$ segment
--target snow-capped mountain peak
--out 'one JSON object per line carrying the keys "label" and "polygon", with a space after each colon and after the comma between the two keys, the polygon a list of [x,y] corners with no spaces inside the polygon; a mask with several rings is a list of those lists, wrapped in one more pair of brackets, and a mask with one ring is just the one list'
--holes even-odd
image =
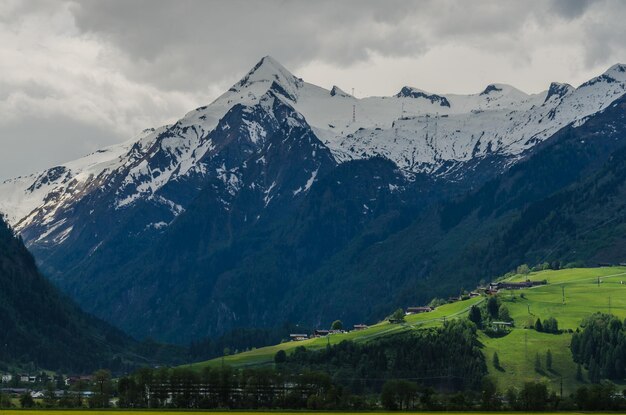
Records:
{"label": "snow-capped mountain peak", "polygon": [[[338,163],[377,156],[389,159],[408,174],[426,173],[445,178],[453,171],[462,175],[464,163],[496,155],[511,164],[520,159],[524,153],[568,124],[580,125],[590,115],[602,110],[626,92],[626,66],[619,64],[575,89],[567,84],[552,83],[547,91],[529,95],[509,85],[496,83],[488,85],[483,91],[471,95],[437,94],[406,86],[393,96],[357,98],[335,86],[330,90],[302,81],[269,55],[259,61],[240,81],[210,104],[191,111],[174,124],[147,130],[133,140],[92,154],[84,158],[29,176],[0,183],[0,209],[19,230],[37,224],[51,231],[57,229],[61,242],[72,230],[62,219],[75,210],[73,206],[89,194],[109,186],[116,199],[110,204],[122,212],[140,201],[149,201],[162,209],[154,223],[169,223],[194,198],[202,180],[216,179],[224,183],[232,196],[244,185],[240,180],[243,167],[236,164],[260,149],[277,128],[311,130]],[[276,119],[275,111],[290,111],[285,121],[268,130],[267,119]],[[212,160],[228,147],[228,164],[216,166]],[[303,192],[309,189],[315,178],[312,170],[308,175],[312,182],[299,184]],[[266,163],[266,157],[258,154],[259,163]],[[310,157],[318,157],[321,150],[315,150]]]}
{"label": "snow-capped mountain peak", "polygon": [[337,86],[335,84],[330,91],[330,96],[337,96],[346,98],[351,97],[352,97],[352,95],[347,93]]}
{"label": "snow-capped mountain peak", "polygon": [[573,92],[576,89],[572,85],[565,83],[552,82],[548,90],[544,103],[552,100],[556,100],[561,99],[565,96]]}
{"label": "snow-capped mountain peak", "polygon": [[405,86],[394,97],[401,98],[420,98],[428,100],[432,104],[437,104],[443,107],[450,107],[450,103],[445,97],[435,94],[431,94],[425,91],[413,87]]}
{"label": "snow-capped mountain peak", "polygon": [[298,90],[303,84],[302,79],[296,77],[277,61],[270,56],[265,56],[236,84],[232,87],[230,91],[235,92],[239,92],[244,88],[253,86],[256,84],[261,84],[260,88],[265,90],[272,88],[293,101],[297,101]]}

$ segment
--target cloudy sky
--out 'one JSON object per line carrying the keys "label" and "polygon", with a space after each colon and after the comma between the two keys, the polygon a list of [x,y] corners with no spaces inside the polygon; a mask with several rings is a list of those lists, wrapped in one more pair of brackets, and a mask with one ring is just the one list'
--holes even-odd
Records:
{"label": "cloudy sky", "polygon": [[0,179],[17,176],[76,158],[101,147],[130,139],[143,129],[174,121],[189,110],[211,101],[246,73],[263,55],[271,55],[304,80],[329,88],[335,84],[349,91],[353,87],[357,96],[394,94],[405,84],[434,92],[476,93],[492,82],[508,83],[528,92],[544,91],[552,80],[577,85],[599,74],[616,62],[626,63],[626,2],[618,0],[480,1],[449,0],[395,1],[312,1],[96,0],[0,0]]}

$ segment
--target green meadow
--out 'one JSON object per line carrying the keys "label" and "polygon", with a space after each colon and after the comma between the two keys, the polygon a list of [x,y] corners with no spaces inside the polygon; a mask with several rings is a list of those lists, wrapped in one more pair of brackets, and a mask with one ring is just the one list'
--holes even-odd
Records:
{"label": "green meadow", "polygon": [[[500,292],[499,296],[507,306],[517,325],[508,336],[492,339],[482,334],[481,338],[490,373],[498,379],[499,386],[503,389],[520,385],[523,381],[540,380],[549,383],[552,390],[560,392],[562,379],[564,393],[570,392],[583,384],[576,381],[576,364],[573,362],[569,348],[571,334],[566,332],[561,334],[540,333],[527,328],[539,318],[543,320],[549,317],[557,318],[561,330],[575,330],[586,316],[596,312],[610,312],[622,319],[626,319],[626,267],[605,267],[603,268],[573,269],[532,273],[527,276],[515,276],[510,281],[537,280],[546,280],[549,284],[526,289]],[[553,370],[547,370],[545,360],[549,349],[553,358]],[[498,370],[493,367],[492,356],[497,351],[502,369]],[[538,353],[543,368],[539,371],[535,371],[535,360]]]}
{"label": "green meadow", "polygon": [[[604,267],[599,268],[571,269],[535,272],[528,275],[514,275],[508,281],[546,280],[548,284],[527,289],[501,291],[498,295],[507,306],[515,322],[515,326],[508,335],[498,338],[491,338],[481,333],[480,338],[491,375],[495,377],[501,390],[505,390],[509,387],[518,387],[525,381],[537,380],[547,382],[553,391],[560,392],[561,384],[565,393],[569,393],[582,384],[575,380],[577,367],[572,359],[569,347],[571,336],[570,329],[575,331],[585,317],[595,312],[610,312],[622,319],[626,319],[626,267]],[[384,321],[371,326],[365,330],[296,342],[287,342],[191,365],[194,369],[206,366],[229,365],[236,367],[247,367],[272,365],[274,356],[278,350],[285,350],[288,354],[300,345],[314,350],[346,340],[362,342],[394,333],[439,325],[446,319],[464,318],[471,306],[485,301],[486,297],[479,297],[440,306],[434,312],[406,316],[406,323],[394,324]],[[549,317],[557,318],[562,334],[541,333],[529,328],[539,317],[542,321]],[[553,363],[551,371],[546,368],[546,354],[549,349],[552,355]],[[494,368],[492,362],[494,352],[499,353],[500,369]],[[536,371],[535,364],[537,354],[541,363],[541,369]]]}
{"label": "green meadow", "polygon": [[404,331],[439,325],[446,319],[455,318],[465,316],[472,305],[484,302],[484,298],[478,297],[467,300],[444,305],[429,313],[407,315],[405,323],[394,324],[384,321],[371,326],[364,330],[332,335],[326,337],[314,338],[302,341],[291,341],[219,358],[203,362],[192,364],[191,367],[200,368],[207,366],[217,366],[225,364],[235,367],[247,367],[273,364],[273,360],[277,351],[283,350],[289,353],[299,346],[303,346],[309,349],[317,349],[324,348],[328,344],[336,344],[346,340],[362,342],[383,336]]}

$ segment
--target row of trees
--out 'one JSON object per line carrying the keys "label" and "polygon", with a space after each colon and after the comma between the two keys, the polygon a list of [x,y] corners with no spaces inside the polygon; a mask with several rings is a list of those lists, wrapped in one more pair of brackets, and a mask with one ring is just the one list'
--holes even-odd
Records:
{"label": "row of trees", "polygon": [[120,379],[118,385],[119,406],[126,408],[158,408],[169,407],[195,409],[231,408],[236,409],[270,409],[274,408],[297,409],[324,409],[328,408],[347,409],[357,409],[364,406],[362,398],[354,397],[343,388],[333,383],[328,373],[307,371],[295,375],[272,369],[234,370],[227,366],[215,368],[206,367],[201,372],[185,368],[142,369],[129,376]]}
{"label": "row of trees", "polygon": [[624,393],[619,393],[611,382],[581,387],[569,396],[559,396],[554,391],[550,391],[545,383],[537,382],[527,382],[519,389],[509,388],[503,394],[499,389],[495,380],[490,376],[485,376],[482,380],[481,390],[442,394],[431,388],[422,386],[406,380],[395,380],[387,382],[384,386],[381,395],[381,405],[388,410],[473,411],[479,410],[490,411],[505,410],[529,412],[534,411],[562,410],[566,411],[579,410],[592,411],[611,410],[626,410],[626,398]]}
{"label": "row of trees", "polygon": [[279,370],[297,373],[305,369],[322,370],[333,373],[333,380],[357,394],[380,392],[385,381],[393,379],[413,379],[419,384],[445,388],[449,390],[476,390],[480,388],[480,379],[487,373],[486,365],[477,336],[476,326],[465,320],[453,320],[447,322],[441,327],[421,330],[389,336],[363,343],[358,343],[346,341],[319,351],[314,351],[301,347],[296,348],[292,354],[275,360],[284,362],[279,365]]}
{"label": "row of trees", "polygon": [[548,318],[543,320],[543,322],[538,318],[534,325],[534,329],[539,332],[542,332],[556,334],[560,333],[557,319],[553,317]]}

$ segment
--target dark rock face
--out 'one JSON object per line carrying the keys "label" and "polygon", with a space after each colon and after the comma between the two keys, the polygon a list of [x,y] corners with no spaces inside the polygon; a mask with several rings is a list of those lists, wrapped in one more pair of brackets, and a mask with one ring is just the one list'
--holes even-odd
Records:
{"label": "dark rock face", "polygon": [[482,91],[480,95],[488,95],[493,92],[500,92],[503,90],[495,85],[491,84],[486,87],[485,90]]}
{"label": "dark rock face", "polygon": [[434,104],[434,103],[438,103],[441,107],[450,107],[450,103],[445,97],[434,94],[427,94],[410,87],[404,86],[398,94],[394,95],[397,97],[414,98],[422,98],[427,100]]}
{"label": "dark rock face", "polygon": [[552,99],[558,99],[563,97],[574,89],[571,85],[567,84],[561,84],[552,82],[550,86],[546,98],[544,102],[546,102]]}

